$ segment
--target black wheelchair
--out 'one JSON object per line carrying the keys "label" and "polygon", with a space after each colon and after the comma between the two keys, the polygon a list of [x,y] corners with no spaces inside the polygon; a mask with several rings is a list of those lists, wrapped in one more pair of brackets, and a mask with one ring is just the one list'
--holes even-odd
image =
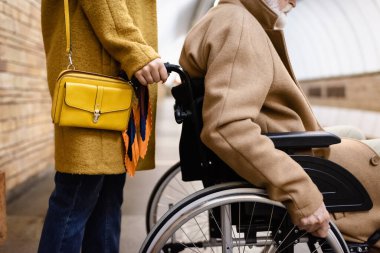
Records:
{"label": "black wheelchair", "polygon": [[[141,248],[139,253],[178,252],[221,252],[226,253],[239,252],[284,252],[288,253],[321,252],[347,253],[352,252],[368,252],[369,246],[377,241],[377,234],[367,242],[362,244],[346,242],[336,226],[331,222],[327,239],[316,238],[292,224],[285,208],[281,203],[269,199],[265,191],[247,183],[206,147],[202,143],[199,137],[202,126],[201,112],[204,93],[203,79],[191,79],[179,66],[167,64],[168,72],[177,72],[181,79],[181,84],[172,88],[172,93],[175,99],[174,111],[177,123],[183,124],[180,143],[180,161],[167,171],[157,184],[152,193],[147,208],[146,226],[149,233]],[[293,132],[291,133],[268,134],[276,148],[284,151],[302,166],[324,195],[324,201],[329,212],[365,211],[372,208],[372,201],[363,186],[350,172],[333,162],[316,157],[297,154],[298,150],[329,146],[341,142],[337,136],[324,132]]]}

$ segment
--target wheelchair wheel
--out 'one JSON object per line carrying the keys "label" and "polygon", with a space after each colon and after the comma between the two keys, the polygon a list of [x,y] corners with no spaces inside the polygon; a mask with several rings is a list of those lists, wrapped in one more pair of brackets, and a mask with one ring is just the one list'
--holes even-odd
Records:
{"label": "wheelchair wheel", "polygon": [[159,219],[165,213],[173,206],[178,202],[188,196],[195,192],[204,188],[201,181],[196,181],[186,182],[182,181],[182,177],[180,164],[179,162],[174,165],[163,175],[155,186],[150,196],[147,207],[146,216],[146,228],[148,233]]}
{"label": "wheelchair wheel", "polygon": [[333,223],[326,239],[316,238],[305,232],[299,230],[291,223],[284,206],[280,203],[269,199],[264,190],[253,188],[251,186],[240,183],[229,183],[207,188],[191,195],[178,203],[158,221],[144,242],[139,252],[144,253],[190,252],[205,253],[262,252],[294,252],[298,253],[317,252],[349,253],[346,243]]}

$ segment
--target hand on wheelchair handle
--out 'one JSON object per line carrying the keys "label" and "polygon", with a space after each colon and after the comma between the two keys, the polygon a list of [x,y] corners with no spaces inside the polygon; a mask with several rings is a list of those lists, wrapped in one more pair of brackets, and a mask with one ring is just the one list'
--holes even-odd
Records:
{"label": "hand on wheelchair handle", "polygon": [[317,237],[326,238],[328,234],[329,227],[330,216],[323,202],[322,204],[312,215],[302,218],[298,221],[297,220],[295,225],[299,228],[308,232]]}
{"label": "hand on wheelchair handle", "polygon": [[138,81],[141,85],[146,85],[154,83],[157,83],[161,81],[164,83],[167,79],[168,78],[168,74],[165,66],[163,62],[160,58],[157,58],[150,62],[142,68],[135,73],[134,76]]}

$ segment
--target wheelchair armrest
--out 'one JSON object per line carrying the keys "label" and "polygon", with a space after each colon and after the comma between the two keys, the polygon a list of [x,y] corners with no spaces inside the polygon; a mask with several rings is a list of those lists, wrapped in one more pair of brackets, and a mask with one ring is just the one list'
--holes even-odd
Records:
{"label": "wheelchair armrest", "polygon": [[303,149],[323,147],[327,147],[334,144],[340,143],[341,141],[339,137],[331,133],[323,131],[310,131],[306,132],[296,132],[274,133],[270,133],[266,134],[273,142],[277,149]]}

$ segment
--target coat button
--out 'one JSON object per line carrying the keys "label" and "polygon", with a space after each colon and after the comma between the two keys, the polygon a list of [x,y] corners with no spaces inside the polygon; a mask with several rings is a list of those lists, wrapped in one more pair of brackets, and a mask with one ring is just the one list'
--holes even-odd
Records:
{"label": "coat button", "polygon": [[370,160],[370,163],[374,166],[376,166],[380,164],[380,157],[377,155],[373,156]]}

